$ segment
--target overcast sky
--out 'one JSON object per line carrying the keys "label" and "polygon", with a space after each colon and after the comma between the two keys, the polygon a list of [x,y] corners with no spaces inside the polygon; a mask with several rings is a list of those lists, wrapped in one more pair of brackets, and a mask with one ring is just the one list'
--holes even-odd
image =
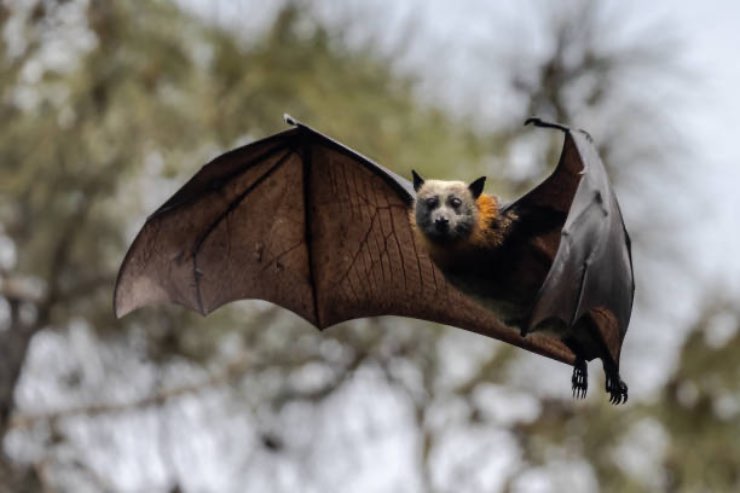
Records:
{"label": "overcast sky", "polygon": [[740,295],[740,168],[740,133],[738,129],[740,110],[740,65],[736,62],[740,45],[740,2],[728,0],[716,0],[671,2],[664,0],[660,4],[678,6],[669,14],[677,20],[686,39],[689,60],[701,79],[694,96],[698,102],[687,121],[694,134],[700,154],[697,170],[697,205],[702,206],[707,202],[714,205],[706,211],[706,223],[701,236],[710,241],[697,241],[697,250],[707,269],[726,279],[736,296]]}

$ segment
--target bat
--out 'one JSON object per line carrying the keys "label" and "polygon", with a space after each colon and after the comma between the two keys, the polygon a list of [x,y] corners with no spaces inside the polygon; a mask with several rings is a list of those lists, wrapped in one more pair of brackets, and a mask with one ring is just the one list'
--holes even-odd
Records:
{"label": "bat", "polygon": [[574,366],[572,382],[574,396],[585,397],[588,383],[586,361],[601,358],[612,403],[627,401],[627,387],[619,377],[619,358],[631,311],[634,288],[629,237],[607,175],[590,138],[583,132],[533,119],[527,123],[563,130],[566,138],[559,163],[549,178],[518,200],[505,206],[495,197],[483,193],[485,177],[471,183],[424,180],[416,171],[411,182],[342,144],[286,115],[286,121],[292,128],[215,157],[146,220],[122,262],[114,291],[114,310],[117,318],[145,305],[172,301],[205,315],[228,302],[241,299],[263,299],[284,307],[320,329],[353,319],[386,315],[409,317],[454,326],[497,339]]}

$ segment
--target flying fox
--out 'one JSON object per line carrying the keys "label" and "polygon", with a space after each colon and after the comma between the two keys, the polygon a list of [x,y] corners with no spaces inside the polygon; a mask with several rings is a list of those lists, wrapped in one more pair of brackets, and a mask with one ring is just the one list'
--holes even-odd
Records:
{"label": "flying fox", "polygon": [[601,357],[606,373],[606,389],[613,403],[626,402],[629,392],[619,373],[620,352],[630,317],[634,292],[630,242],[615,195],[593,143],[585,132],[532,118],[530,123],[563,131],[565,138],[560,159],[552,175],[512,204],[483,193],[484,177],[470,183],[426,180],[414,171],[412,182],[312,128],[286,116],[293,128],[228,152],[211,161],[148,218],[123,260],[114,293],[114,310],[118,317],[147,304],[169,301],[183,305],[204,315],[233,300],[252,298],[270,301],[294,312],[321,330],[347,320],[385,315],[411,317],[454,326],[492,337],[574,366],[572,385],[574,396],[584,397],[588,386],[586,361]]}

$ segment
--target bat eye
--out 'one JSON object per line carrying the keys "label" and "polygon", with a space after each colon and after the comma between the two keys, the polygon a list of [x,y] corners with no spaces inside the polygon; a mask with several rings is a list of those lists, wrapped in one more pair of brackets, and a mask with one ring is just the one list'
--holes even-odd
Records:
{"label": "bat eye", "polygon": [[438,203],[438,199],[435,197],[430,197],[425,200],[425,202],[428,208],[432,208],[436,207]]}
{"label": "bat eye", "polygon": [[450,205],[455,208],[457,208],[461,206],[462,204],[462,200],[456,197],[452,197],[450,200]]}

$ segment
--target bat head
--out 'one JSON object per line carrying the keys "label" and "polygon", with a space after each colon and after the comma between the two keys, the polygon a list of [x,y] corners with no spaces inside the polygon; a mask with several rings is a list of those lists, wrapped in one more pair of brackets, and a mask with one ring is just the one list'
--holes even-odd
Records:
{"label": "bat head", "polygon": [[476,201],[482,193],[486,177],[482,177],[469,184],[459,181],[426,180],[412,170],[414,187],[417,193],[414,206],[414,215],[417,227],[427,239],[438,244],[449,244],[468,239],[473,232],[478,221],[479,212]]}

